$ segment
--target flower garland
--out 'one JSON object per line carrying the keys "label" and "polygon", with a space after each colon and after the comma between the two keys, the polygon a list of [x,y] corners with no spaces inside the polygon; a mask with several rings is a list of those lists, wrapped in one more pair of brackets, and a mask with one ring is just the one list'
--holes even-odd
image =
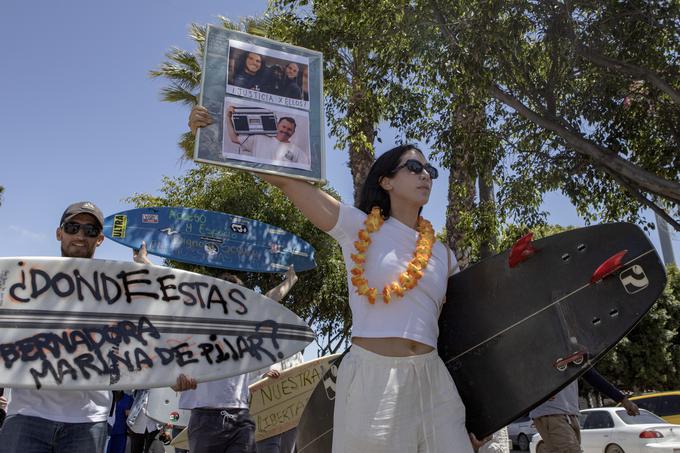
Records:
{"label": "flower garland", "polygon": [[[418,236],[414,253],[414,257],[407,265],[406,270],[399,275],[398,281],[394,281],[385,285],[381,293],[384,303],[390,303],[393,294],[399,297],[403,296],[405,292],[415,287],[422,276],[431,256],[435,237],[433,228],[430,222],[419,216],[417,227]],[[365,254],[371,243],[370,234],[378,231],[384,223],[380,208],[374,206],[364,222],[365,229],[361,229],[358,233],[359,240],[354,242],[357,254],[351,254],[351,258],[355,265],[351,270],[352,277],[351,281],[358,294],[367,297],[369,303],[374,304],[378,295],[378,288],[370,287],[364,275]]]}

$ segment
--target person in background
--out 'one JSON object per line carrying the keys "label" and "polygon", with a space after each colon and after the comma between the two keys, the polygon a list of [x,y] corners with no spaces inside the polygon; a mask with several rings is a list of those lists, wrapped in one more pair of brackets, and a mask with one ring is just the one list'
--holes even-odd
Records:
{"label": "person in background", "polygon": [[[295,443],[297,432],[297,428],[293,428],[282,433],[257,442],[256,447],[257,453],[293,453],[295,447]],[[297,353],[289,358],[271,365],[266,372],[262,374],[261,378],[279,379],[282,372],[299,365],[304,362],[303,351]]]}
{"label": "person in background", "polygon": [[148,401],[148,390],[135,390],[133,394],[134,399],[127,422],[128,431],[128,435],[130,442],[130,453],[150,453],[152,445],[156,437],[160,431],[160,424],[148,417],[145,412]]}
{"label": "person in background", "polygon": [[[194,378],[181,374],[171,389],[181,392],[178,408],[192,410],[188,427],[190,453],[255,453],[255,424],[250,417],[248,406],[248,396],[249,374],[242,375],[198,384]],[[265,295],[276,301],[280,301],[290,290],[298,279],[292,267],[288,271],[283,282]],[[145,243],[133,257],[137,263],[152,264],[148,259]],[[226,272],[220,278],[243,287],[243,283],[238,277]]]}
{"label": "person in background", "polygon": [[[257,453],[292,453],[295,447],[295,442],[297,431],[296,427],[280,434],[263,440],[256,443],[256,449]],[[255,377],[252,381],[257,381],[264,378],[278,379],[283,371],[287,370],[303,363],[303,350],[282,361],[273,364],[265,370],[262,370],[252,373]],[[279,285],[268,293],[268,297],[278,301],[281,300],[297,281],[297,277],[291,265],[286,274],[285,285]]]}
{"label": "person in background", "polygon": [[[555,395],[531,411],[529,415],[542,439],[546,448],[546,453],[581,453],[578,393],[578,381],[574,381]],[[581,377],[597,390],[617,402],[621,403],[630,416],[639,415],[639,408],[593,368],[591,368]]]}
{"label": "person in background", "polygon": [[107,453],[125,453],[127,441],[127,427],[126,420],[131,408],[133,401],[132,395],[122,392],[115,405],[115,414],[113,418],[113,423],[107,448]]}

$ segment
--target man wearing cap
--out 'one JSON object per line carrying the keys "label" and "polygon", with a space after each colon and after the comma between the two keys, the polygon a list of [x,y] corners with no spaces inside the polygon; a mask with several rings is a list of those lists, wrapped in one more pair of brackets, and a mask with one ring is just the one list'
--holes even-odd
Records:
{"label": "man wearing cap", "polygon": [[[107,425],[106,420],[111,407],[111,391],[75,391],[53,390],[12,389],[9,396],[9,405],[5,422],[0,431],[0,452],[37,453],[103,453],[107,434]],[[61,245],[61,256],[72,258],[93,258],[96,248],[105,240],[102,233],[103,215],[99,208],[90,202],[79,202],[71,205],[64,211],[59,226],[56,231],[56,237]]]}

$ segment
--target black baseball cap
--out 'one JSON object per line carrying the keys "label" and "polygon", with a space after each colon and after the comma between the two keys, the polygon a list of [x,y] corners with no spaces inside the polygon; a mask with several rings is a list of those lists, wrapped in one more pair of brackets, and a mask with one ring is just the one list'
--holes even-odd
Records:
{"label": "black baseball cap", "polygon": [[104,220],[102,212],[94,203],[87,201],[79,202],[69,205],[63,213],[59,224],[62,225],[70,220],[78,214],[90,214],[96,219],[99,227],[103,229],[103,224]]}

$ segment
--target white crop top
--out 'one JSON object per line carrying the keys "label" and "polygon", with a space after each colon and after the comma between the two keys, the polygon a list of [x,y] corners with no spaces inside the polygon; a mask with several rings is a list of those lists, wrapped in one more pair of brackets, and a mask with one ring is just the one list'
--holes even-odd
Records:
{"label": "white crop top", "polygon": [[[358,231],[364,227],[364,221],[367,216],[363,211],[349,205],[341,204],[338,222],[328,233],[340,243],[348,276],[349,300],[353,321],[352,336],[377,338],[386,337],[397,337],[413,340],[437,348],[438,318],[442,301],[446,292],[449,254],[451,261],[450,269],[452,274],[459,270],[454,253],[448,253],[445,245],[437,241],[433,247],[433,252],[423,276],[416,287],[406,292],[403,297],[393,296],[389,304],[385,304],[382,298],[378,298],[374,304],[370,304],[365,296],[359,296],[351,282],[349,270],[354,265],[350,255],[356,253],[353,242],[358,240]],[[372,242],[366,253],[365,276],[370,287],[376,287],[380,293],[385,284],[397,280],[400,273],[405,271],[408,262],[412,259],[418,235],[416,231],[390,216],[379,231],[371,234]]]}

